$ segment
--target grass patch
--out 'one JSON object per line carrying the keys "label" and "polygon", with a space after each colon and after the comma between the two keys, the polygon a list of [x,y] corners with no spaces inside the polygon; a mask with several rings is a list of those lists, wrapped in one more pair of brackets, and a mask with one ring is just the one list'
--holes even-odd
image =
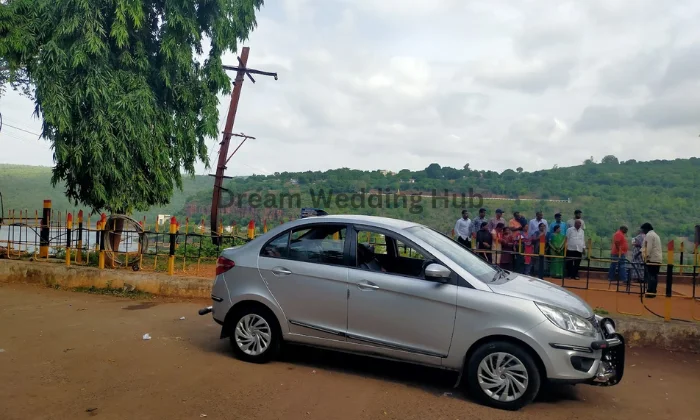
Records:
{"label": "grass patch", "polygon": [[608,311],[603,308],[597,307],[593,309],[594,313],[600,315],[608,315],[609,313]]}

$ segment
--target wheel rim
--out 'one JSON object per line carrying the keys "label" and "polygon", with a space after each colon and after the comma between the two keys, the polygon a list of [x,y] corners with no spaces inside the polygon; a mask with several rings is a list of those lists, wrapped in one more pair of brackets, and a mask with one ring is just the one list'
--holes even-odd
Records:
{"label": "wheel rim", "polygon": [[271,328],[264,318],[256,314],[249,314],[240,319],[236,326],[235,333],[235,341],[240,350],[249,355],[254,356],[260,355],[268,349],[271,339]]}
{"label": "wheel rim", "polygon": [[528,374],[525,365],[516,357],[508,353],[499,352],[487,355],[480,363],[478,369],[478,382],[485,394],[496,401],[508,402],[517,400],[525,393],[528,387]]}

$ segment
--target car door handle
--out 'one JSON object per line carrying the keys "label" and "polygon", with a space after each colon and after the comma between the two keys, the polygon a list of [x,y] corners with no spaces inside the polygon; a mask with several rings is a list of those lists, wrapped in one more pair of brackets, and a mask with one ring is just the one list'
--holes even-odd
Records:
{"label": "car door handle", "polygon": [[289,270],[285,268],[281,267],[276,267],[271,270],[273,274],[278,275],[289,275],[293,273]]}
{"label": "car door handle", "polygon": [[364,290],[374,290],[379,289],[379,286],[371,282],[367,281],[363,281],[358,283],[357,284],[359,289]]}

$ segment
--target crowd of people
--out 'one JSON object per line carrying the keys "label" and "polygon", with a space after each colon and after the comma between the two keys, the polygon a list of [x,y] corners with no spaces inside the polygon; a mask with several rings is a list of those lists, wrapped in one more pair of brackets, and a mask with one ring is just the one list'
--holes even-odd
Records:
{"label": "crowd of people", "polygon": [[[503,210],[497,209],[493,218],[487,219],[486,209],[480,208],[477,217],[472,220],[467,210],[462,210],[462,216],[455,224],[454,235],[459,243],[468,248],[473,249],[488,262],[510,270],[529,275],[537,271],[535,267],[542,246],[548,258],[544,258],[544,270],[549,277],[579,279],[580,265],[586,251],[585,224],[581,210],[575,210],[573,217],[564,223],[561,213],[554,214],[554,222],[549,224],[541,211],[536,212],[535,217],[528,221],[520,212],[515,211],[511,220],[505,220]],[[661,258],[661,241],[650,223],[644,223],[632,241],[632,260],[628,260],[629,246],[627,239],[628,227],[622,225],[612,238],[611,259],[608,276],[611,281],[618,275],[620,280],[624,282],[634,281],[647,283],[647,296],[655,297]]]}

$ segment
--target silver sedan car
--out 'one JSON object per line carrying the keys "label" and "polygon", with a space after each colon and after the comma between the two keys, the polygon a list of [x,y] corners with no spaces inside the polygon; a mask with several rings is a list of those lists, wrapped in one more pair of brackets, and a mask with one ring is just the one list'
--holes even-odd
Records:
{"label": "silver sedan car", "polygon": [[221,338],[229,338],[236,356],[245,361],[261,363],[271,360],[280,350],[283,341],[437,367],[460,373],[456,386],[463,383],[472,397],[488,406],[515,411],[534,400],[544,382],[581,383],[606,386],[618,384],[623,376],[625,345],[612,320],[595,315],[588,304],[573,293],[548,282],[501,269],[490,264],[445,235],[423,225],[395,219],[352,215],[325,215],[288,222],[241,246],[224,250],[218,260],[212,295],[213,305],[199,311],[202,315],[212,312],[214,320],[222,325]]}

